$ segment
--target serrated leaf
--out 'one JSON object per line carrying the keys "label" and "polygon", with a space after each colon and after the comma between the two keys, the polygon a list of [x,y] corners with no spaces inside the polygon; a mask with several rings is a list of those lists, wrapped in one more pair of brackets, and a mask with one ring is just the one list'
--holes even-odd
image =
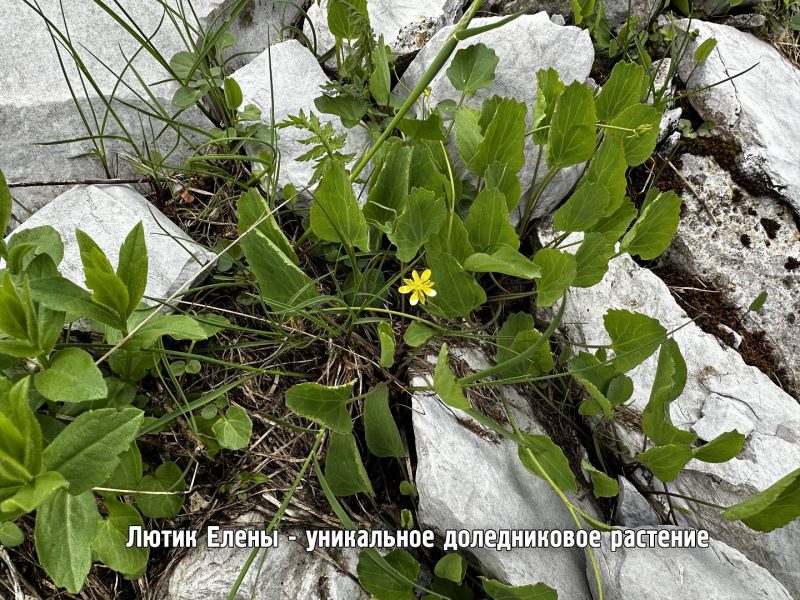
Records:
{"label": "serrated leaf", "polygon": [[409,193],[409,185],[410,171],[413,149],[407,145],[395,143],[387,153],[381,168],[369,189],[368,198],[363,210],[364,217],[381,225],[388,223],[393,223],[405,210]]}
{"label": "serrated leaf", "polygon": [[108,390],[101,370],[95,365],[93,357],[85,351],[77,348],[66,348],[55,353],[48,367],[34,376],[35,388],[49,400],[61,402],[79,402],[103,399],[107,396]]}
{"label": "serrated leaf", "polygon": [[419,563],[405,550],[400,549],[388,553],[385,557],[381,557],[375,550],[365,550],[360,553],[357,568],[358,577],[362,587],[377,600],[410,600],[420,569]]}
{"label": "serrated leaf", "polygon": [[469,275],[450,254],[442,254],[431,261],[432,278],[436,283],[437,295],[429,300],[429,305],[444,317],[451,318],[467,316],[486,301],[485,293],[473,276]]}
{"label": "serrated leaf", "polygon": [[403,134],[409,138],[420,140],[444,141],[446,138],[443,121],[440,115],[434,112],[425,119],[419,119],[403,118],[398,122],[397,127]]}
{"label": "serrated leaf", "polygon": [[611,339],[613,349],[615,353],[614,363],[618,373],[626,373],[652,355],[666,337],[666,331],[657,320],[640,313],[614,309],[608,311],[604,316],[604,325]]}
{"label": "serrated leaf", "polygon": [[179,466],[173,462],[165,462],[158,467],[153,475],[144,476],[137,486],[137,490],[141,492],[155,492],[154,494],[140,493],[134,495],[135,500],[142,514],[151,518],[171,518],[178,515],[185,499],[181,493],[186,489],[186,482]]}
{"label": "serrated leaf", "polygon": [[389,368],[393,366],[396,346],[394,332],[390,323],[386,321],[381,321],[378,325],[378,332],[380,344],[380,357],[379,364],[385,368]]}
{"label": "serrated leaf", "polygon": [[367,103],[360,99],[348,94],[343,94],[336,96],[330,96],[324,95],[319,97],[314,100],[315,107],[322,113],[338,116],[341,120],[343,125],[348,129],[355,127],[359,124],[366,113],[368,108]]}
{"label": "serrated leaf", "polygon": [[449,365],[448,350],[447,344],[443,344],[437,359],[434,374],[434,390],[444,403],[454,408],[466,411],[471,409],[469,402],[463,394],[462,386],[457,382],[453,373]]}
{"label": "serrated leaf", "polygon": [[246,409],[233,403],[226,411],[224,415],[220,415],[219,419],[212,425],[212,430],[217,439],[221,447],[232,450],[238,450],[247,447],[252,436],[253,424]]}
{"label": "serrated leaf", "polygon": [[556,102],[567,86],[559,79],[558,72],[552,68],[538,70],[536,74],[537,82],[537,94],[533,112],[533,124],[534,132],[531,139],[538,145],[544,145],[547,141],[549,132],[547,127],[551,122]]}
{"label": "serrated leaf", "polygon": [[581,465],[589,474],[592,483],[594,496],[599,498],[601,497],[608,498],[617,496],[619,492],[619,485],[617,481],[600,471],[584,460]]}
{"label": "serrated leaf", "polygon": [[510,247],[515,250],[519,247],[520,241],[516,231],[509,221],[509,217],[505,197],[499,190],[492,188],[485,188],[478,195],[470,208],[469,213],[464,223],[472,246],[479,252],[490,252],[497,246],[502,245]]}
{"label": "serrated leaf", "polygon": [[547,153],[547,163],[550,168],[561,168],[581,163],[590,159],[595,151],[596,140],[595,111],[592,93],[589,87],[576,81],[566,87],[556,102],[548,134]]}
{"label": "serrated leaf", "polygon": [[346,39],[353,39],[358,37],[363,28],[362,22],[368,22],[367,0],[329,0],[328,5],[328,28],[333,36]]}
{"label": "serrated leaf", "polygon": [[132,579],[138,578],[145,572],[149,556],[149,548],[127,547],[130,527],[144,527],[143,519],[137,510],[131,505],[116,501],[112,498],[107,498],[104,502],[109,515],[102,519],[92,542],[92,550],[98,559],[109,568],[122,574],[127,578]]}
{"label": "serrated leaf", "polygon": [[75,233],[80,251],[80,256],[83,267],[86,286],[92,293],[92,299],[96,302],[111,309],[124,321],[128,315],[129,296],[125,283],[118,277],[105,254],[89,235],[78,229]]}
{"label": "serrated leaf", "polygon": [[353,425],[347,406],[351,398],[355,382],[343,385],[330,387],[315,383],[303,383],[294,385],[286,393],[286,406],[297,414],[340,433],[348,433],[352,431]]}
{"label": "serrated leaf", "polygon": [[494,600],[558,600],[557,591],[543,583],[537,583],[532,585],[516,586],[510,586],[497,581],[481,576],[480,578],[482,582],[484,591]]}
{"label": "serrated leaf", "polygon": [[735,430],[721,434],[712,440],[702,446],[693,450],[693,457],[698,460],[709,463],[721,463],[729,461],[740,453],[747,437]]}
{"label": "serrated leaf", "polygon": [[532,261],[541,269],[541,275],[537,282],[537,292],[536,303],[538,307],[545,307],[553,305],[559,298],[563,296],[567,289],[573,282],[577,274],[576,258],[571,254],[554,249],[545,248],[538,251]]}
{"label": "serrated leaf", "polygon": [[331,432],[329,445],[325,462],[325,478],[335,496],[347,496],[359,493],[364,493],[374,498],[374,492],[362,461],[354,436],[350,433],[344,434]]}
{"label": "serrated leaf", "polygon": [[376,45],[371,54],[372,68],[369,79],[369,86],[370,92],[378,105],[384,106],[389,104],[391,85],[390,62],[392,54],[390,47],[386,45],[382,34],[381,34]]}
{"label": "serrated leaf", "polygon": [[657,478],[663,482],[668,483],[674,480],[685,466],[692,458],[692,450],[687,446],[672,444],[664,446],[658,446],[636,455],[636,460],[648,467]]}
{"label": "serrated leaf", "polygon": [[333,161],[326,170],[314,195],[314,201],[311,208],[311,227],[315,234],[323,240],[342,243],[350,247],[357,247],[367,252],[369,251],[369,229],[357,202],[347,173],[342,165]]}
{"label": "serrated leaf", "polygon": [[490,164],[496,163],[505,165],[514,174],[518,173],[525,161],[524,151],[525,145],[527,107],[524,103],[520,103],[508,98],[499,98],[495,96],[484,104],[484,109],[481,115],[481,122],[487,122],[482,139],[477,148],[475,158],[467,166],[478,175],[483,175]]}
{"label": "serrated leaf", "polygon": [[474,96],[477,91],[489,87],[495,79],[495,70],[499,60],[495,51],[484,44],[478,43],[458,50],[446,72],[448,78],[455,89],[469,96]]}
{"label": "serrated leaf", "polygon": [[402,262],[409,262],[415,257],[424,244],[439,232],[447,220],[447,209],[443,199],[435,197],[434,193],[423,189],[415,188],[408,199],[407,208],[397,219],[394,232],[388,234],[388,238],[397,248],[397,258]]}
{"label": "serrated leaf", "polygon": [[[6,424],[0,428],[0,450],[5,452],[27,471],[33,474],[40,473],[42,465],[42,435],[40,425],[29,403],[30,377],[25,377],[5,391],[0,388],[0,421],[5,420]],[[18,443],[13,443],[14,436],[18,439]]]}
{"label": "serrated leaf", "polygon": [[44,470],[60,472],[69,483],[69,494],[74,495],[81,494],[106,481],[117,465],[119,455],[127,450],[139,431],[143,418],[142,410],[134,408],[127,408],[120,411],[108,408],[89,411],[80,415],[57,435],[55,439],[44,449],[42,456]]}
{"label": "serrated leaf", "polygon": [[389,399],[388,388],[383,386],[371,389],[364,398],[364,418],[365,437],[368,448],[373,455],[380,457],[388,457],[403,458],[406,454],[399,431],[389,406],[388,397]]}
{"label": "serrated leaf", "polygon": [[621,242],[620,250],[647,260],[655,259],[668,248],[677,230],[680,219],[680,213],[682,202],[681,198],[671,191],[661,193],[645,207],[637,220]]}
{"label": "serrated leaf", "polygon": [[34,533],[37,556],[47,574],[57,586],[64,588],[72,594],[77,594],[83,586],[92,564],[91,544],[100,521],[100,517],[93,494],[88,492],[72,496],[62,489],[52,494],[38,509]]}
{"label": "serrated leaf", "polygon": [[525,444],[520,444],[518,448],[519,458],[527,470],[546,480],[551,479],[560,490],[565,491],[577,492],[577,485],[574,474],[562,449],[557,445],[546,435],[535,435],[522,433]]}
{"label": "serrated leaf", "polygon": [[455,112],[455,133],[456,147],[459,155],[465,164],[469,167],[474,164],[483,138],[483,134],[480,127],[480,111],[464,105]]}
{"label": "serrated leaf", "polygon": [[782,478],[768,488],[744,501],[730,507],[721,514],[724,518],[730,520],[740,520],[752,529],[762,532],[769,532],[785,526],[795,519],[800,515],[800,468]]}
{"label": "serrated leaf", "polygon": [[486,188],[496,188],[503,194],[506,199],[506,205],[509,213],[515,209],[519,204],[521,199],[522,187],[517,172],[514,171],[506,164],[494,162],[488,165],[484,175]]}

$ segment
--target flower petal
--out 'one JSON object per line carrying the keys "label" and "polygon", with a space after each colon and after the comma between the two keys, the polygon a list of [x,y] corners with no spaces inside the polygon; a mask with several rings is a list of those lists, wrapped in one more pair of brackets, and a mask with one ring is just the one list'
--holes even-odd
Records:
{"label": "flower petal", "polygon": [[418,283],[417,284],[421,283],[421,280],[419,275],[417,271],[415,270],[412,271],[412,276],[414,283]]}
{"label": "flower petal", "polygon": [[399,287],[398,290],[400,293],[405,294],[409,293],[412,291],[412,287],[408,285],[404,285]]}
{"label": "flower petal", "polygon": [[437,294],[436,290],[430,289],[425,292],[427,296],[431,297],[435,297]]}
{"label": "flower petal", "polygon": [[424,270],[421,276],[422,281],[425,282],[429,280],[430,280],[431,274],[431,270],[429,269],[425,269],[427,270]]}
{"label": "flower petal", "polygon": [[419,301],[419,295],[418,291],[414,291],[410,298],[410,303],[412,306],[416,305]]}

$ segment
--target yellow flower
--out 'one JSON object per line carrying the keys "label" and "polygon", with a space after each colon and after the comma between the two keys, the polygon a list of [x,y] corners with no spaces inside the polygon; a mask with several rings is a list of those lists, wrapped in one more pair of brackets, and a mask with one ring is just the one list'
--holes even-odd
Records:
{"label": "yellow flower", "polygon": [[399,292],[404,294],[411,293],[410,302],[412,306],[418,303],[425,305],[426,297],[432,297],[436,296],[436,292],[433,288],[434,282],[430,281],[431,273],[430,269],[425,269],[420,277],[416,270],[412,270],[412,279],[408,279],[404,278],[405,285],[399,287]]}

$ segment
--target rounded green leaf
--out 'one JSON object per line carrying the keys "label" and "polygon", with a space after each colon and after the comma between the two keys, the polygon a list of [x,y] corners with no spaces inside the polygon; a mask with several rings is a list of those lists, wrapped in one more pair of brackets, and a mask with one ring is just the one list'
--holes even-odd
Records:
{"label": "rounded green leaf", "polygon": [[495,72],[499,59],[495,51],[484,44],[478,43],[458,50],[446,72],[448,78],[455,89],[471,96],[481,89],[489,87],[495,79]]}
{"label": "rounded green leaf", "polygon": [[285,396],[286,406],[297,414],[340,433],[350,433],[353,428],[353,423],[347,407],[352,395],[355,382],[342,385],[330,387],[315,383],[303,383],[295,385],[287,391]]}
{"label": "rounded green leaf", "polygon": [[129,528],[134,527],[144,527],[143,519],[137,510],[132,506],[109,498],[104,501],[109,516],[101,521],[92,543],[92,549],[98,560],[113,570],[118,572],[131,579],[137,578],[145,572],[149,555],[149,548],[126,547],[129,537]]}
{"label": "rounded green leaf", "polygon": [[388,388],[383,386],[371,390],[364,398],[364,425],[367,446],[374,456],[403,458],[406,454],[400,434],[389,406],[388,397]]}
{"label": "rounded green leaf", "polygon": [[435,566],[434,570],[435,576],[457,583],[461,583],[466,575],[467,565],[466,561],[463,556],[457,553],[449,553],[440,559]]}
{"label": "rounded green leaf", "polygon": [[229,407],[224,415],[220,415],[219,419],[213,424],[212,429],[220,445],[224,448],[235,450],[245,448],[248,444],[252,435],[253,424],[247,412],[243,407],[234,404]]}
{"label": "rounded green leaf", "polygon": [[143,514],[151,518],[169,518],[177,516],[185,499],[181,493],[186,489],[186,483],[182,472],[178,465],[172,462],[166,462],[158,467],[153,475],[145,476],[136,488],[142,492],[155,492],[150,494],[142,493],[134,495],[137,505]]}
{"label": "rounded green leaf", "polygon": [[23,543],[25,539],[24,533],[22,531],[16,524],[10,521],[0,523],[0,545],[10,548],[17,546]]}
{"label": "rounded green leaf", "polygon": [[76,348],[68,348],[55,353],[47,369],[34,375],[34,382],[38,391],[49,400],[61,402],[79,402],[103,399],[107,396],[108,390],[102,372],[95,364],[93,357],[83,350]]}

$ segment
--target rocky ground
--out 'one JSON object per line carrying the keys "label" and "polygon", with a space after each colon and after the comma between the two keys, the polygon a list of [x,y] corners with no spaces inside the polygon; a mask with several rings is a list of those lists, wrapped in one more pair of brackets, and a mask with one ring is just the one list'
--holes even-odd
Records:
{"label": "rocky ground", "polygon": [[[764,489],[800,465],[800,130],[800,69],[758,26],[772,3],[743,2],[732,17],[712,0],[703,0],[701,18],[677,23],[699,32],[666,88],[674,97],[656,157],[638,169],[628,192],[653,179],[679,192],[683,202],[682,222],[670,250],[654,264],[638,264],[626,254],[615,259],[600,285],[571,292],[562,337],[575,346],[608,342],[601,318],[607,307],[634,310],[655,317],[676,336],[687,362],[688,386],[671,408],[673,423],[707,441],[733,428],[748,436],[742,455],[724,464],[691,461],[666,495],[642,471],[620,468],[621,495],[600,506],[583,492],[573,499],[588,511],[628,527],[695,527],[709,530],[713,543],[709,549],[601,551],[598,559],[607,587],[604,599],[679,598],[800,599],[800,521],[765,535],[721,518],[717,510],[681,500],[681,495],[728,507]],[[80,76],[68,65],[72,86],[66,84],[59,58],[71,66],[65,40],[53,40],[40,15],[21,0],[10,0],[0,12],[0,164],[15,197],[15,231],[47,223],[65,235],[67,276],[82,285],[74,228],[80,225],[113,257],[124,234],[141,219],[152,252],[148,295],[162,299],[199,274],[212,258],[196,222],[189,229],[175,203],[164,202],[124,160],[133,149],[113,136],[147,137],[154,134],[126,104],[142,103],[136,80],[146,81],[166,106],[175,91],[164,80],[163,65],[141,49],[90,0],[63,3],[73,47],[86,49],[96,81],[75,87]],[[441,404],[434,395],[418,393],[411,399],[408,434],[413,437],[419,525],[440,535],[451,529],[575,529],[571,516],[544,482],[529,475],[517,460],[515,444],[492,437],[468,416]],[[332,64],[317,59],[334,45],[326,24],[327,2],[312,3],[305,13],[290,3],[257,0],[233,24],[238,81],[247,102],[261,107],[267,122],[311,110]],[[572,25],[570,1],[490,0],[479,26],[521,9],[531,13],[473,40],[494,48],[500,59],[495,83],[469,102],[500,94],[532,105],[536,98],[536,70],[554,67],[563,81],[603,81],[606,57],[594,47],[588,31]],[[408,65],[397,88],[412,87],[463,10],[460,0],[369,0],[372,27]],[[356,582],[354,553],[307,553],[300,544],[288,542],[267,558],[255,589],[257,598],[368,598]],[[468,557],[476,572],[518,585],[543,580],[568,600],[599,599],[582,551],[528,549],[501,552],[477,548]],[[145,594],[167,599],[224,598],[249,553],[199,548],[155,566],[158,576]],[[309,163],[295,160],[305,150],[300,135],[288,130],[279,140],[283,160],[279,184],[301,187],[312,177]],[[508,389],[506,395],[525,430],[536,434],[565,428],[534,407],[530,391]],[[148,0],[131,7],[132,16],[172,54],[181,48],[162,21],[160,4]],[[578,167],[555,178],[534,215],[545,220],[570,190],[582,170]],[[648,398],[641,391],[629,402],[630,424],[616,432],[630,449],[641,447],[643,436],[637,424]],[[194,0],[197,19],[205,25],[224,12],[223,0]],[[631,373],[638,390],[649,390],[657,363],[654,355]],[[491,363],[491,350],[465,346],[458,357],[473,367]],[[624,24],[628,1],[608,0],[606,12],[612,30]],[[715,127],[706,137],[682,137],[680,126],[713,121]],[[632,2],[641,24],[655,18],[660,2]],[[707,61],[697,64],[693,51],[711,36],[718,42]],[[443,74],[431,83],[431,94],[440,100],[454,94]],[[174,159],[184,146],[167,131],[157,134]],[[61,17],[57,0],[39,0],[40,10],[56,23]],[[371,143],[367,135],[350,134],[347,151],[357,153]],[[574,466],[579,470],[586,440],[572,438]],[[113,92],[120,119],[109,118],[102,100]],[[86,140],[85,119],[104,132],[105,140]],[[534,184],[532,158],[521,171],[523,190]],[[129,69],[121,82],[114,76],[138,52],[135,75]],[[749,304],[764,290],[768,297],[760,311],[748,311]],[[276,507],[264,500],[263,511],[243,518],[260,519]],[[192,107],[184,117],[200,122],[204,117]],[[424,385],[428,374],[422,369],[411,385]],[[346,131],[339,118],[327,116],[335,129]],[[73,140],[69,144],[40,145],[55,140]]]}

